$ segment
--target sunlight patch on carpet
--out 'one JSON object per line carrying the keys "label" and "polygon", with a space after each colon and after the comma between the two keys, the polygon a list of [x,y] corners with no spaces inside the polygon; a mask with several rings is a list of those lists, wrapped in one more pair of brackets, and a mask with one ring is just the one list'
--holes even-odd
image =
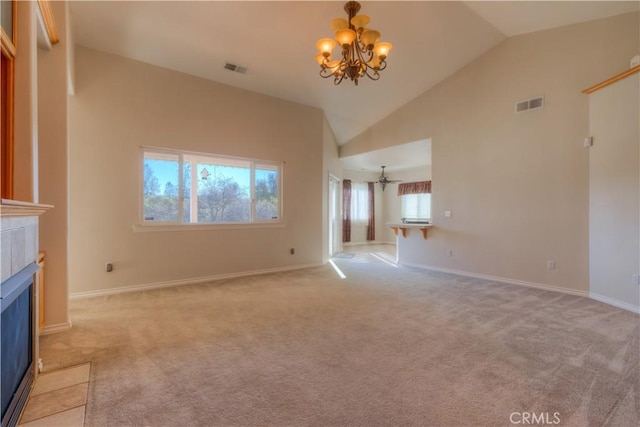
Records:
{"label": "sunlight patch on carpet", "polygon": [[338,275],[341,279],[346,279],[346,276],[336,264],[331,260],[329,260],[329,262],[332,266]]}
{"label": "sunlight patch on carpet", "polygon": [[390,261],[379,255],[375,253],[371,252],[370,255],[383,262],[395,268],[399,268],[397,264]]}

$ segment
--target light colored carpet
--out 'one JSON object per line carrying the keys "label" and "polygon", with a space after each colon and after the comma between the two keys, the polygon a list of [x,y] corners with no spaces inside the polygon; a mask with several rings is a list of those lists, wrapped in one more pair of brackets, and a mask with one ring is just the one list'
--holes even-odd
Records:
{"label": "light colored carpet", "polygon": [[632,426],[640,419],[640,316],[584,298],[439,273],[392,267],[362,253],[351,260],[335,260],[348,277],[341,281],[330,266],[195,285],[71,301],[72,331],[41,338],[41,353],[47,370],[92,361],[85,426],[509,426],[513,412],[547,413],[551,422],[556,411],[562,426]]}

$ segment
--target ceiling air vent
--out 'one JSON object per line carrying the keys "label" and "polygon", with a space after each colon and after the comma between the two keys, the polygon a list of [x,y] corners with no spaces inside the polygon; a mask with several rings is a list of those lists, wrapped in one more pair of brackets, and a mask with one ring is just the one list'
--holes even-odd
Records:
{"label": "ceiling air vent", "polygon": [[245,74],[247,71],[248,70],[244,67],[239,66],[234,64],[228,63],[226,63],[224,67],[225,69],[236,72],[241,74]]}
{"label": "ceiling air vent", "polygon": [[522,112],[537,109],[543,108],[544,104],[544,97],[537,97],[531,99],[518,102],[515,105],[515,112]]}

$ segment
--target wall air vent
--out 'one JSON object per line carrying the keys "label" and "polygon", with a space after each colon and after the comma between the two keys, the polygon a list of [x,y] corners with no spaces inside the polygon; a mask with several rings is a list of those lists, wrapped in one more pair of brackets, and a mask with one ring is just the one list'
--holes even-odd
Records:
{"label": "wall air vent", "polygon": [[241,74],[245,74],[247,71],[248,70],[244,67],[239,66],[234,64],[228,63],[226,63],[224,67],[225,69],[236,72]]}
{"label": "wall air vent", "polygon": [[517,113],[537,109],[543,108],[544,104],[544,97],[537,97],[534,98],[518,102],[515,105],[515,112]]}

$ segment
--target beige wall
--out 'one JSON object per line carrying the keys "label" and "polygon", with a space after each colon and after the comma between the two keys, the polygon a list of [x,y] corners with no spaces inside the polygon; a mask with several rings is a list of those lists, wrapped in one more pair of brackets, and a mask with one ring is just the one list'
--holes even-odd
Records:
{"label": "beige wall", "polygon": [[590,219],[590,291],[595,298],[625,306],[640,312],[640,287],[632,282],[632,274],[640,274],[640,246],[639,242],[640,228],[640,146],[640,76],[636,74],[589,95],[590,127],[595,144],[589,149]]}
{"label": "beige wall", "polygon": [[46,261],[45,326],[52,328],[68,324],[67,234],[68,194],[67,163],[67,92],[68,74],[67,59],[68,55],[67,20],[68,4],[64,2],[51,2],[59,35],[63,35],[58,43],[49,50],[38,49],[38,127],[39,141],[38,145],[39,169],[39,192],[40,202],[56,206],[40,218],[40,249],[47,252]]}
{"label": "beige wall", "polygon": [[[320,110],[219,84],[165,69],[84,48],[76,47],[75,94],[69,100],[69,127],[70,145],[69,168],[69,277],[71,293],[85,292],[246,272],[322,263],[323,114]],[[132,226],[138,222],[140,159],[139,148],[146,145],[277,161],[284,161],[284,214],[286,228],[221,229],[198,231],[134,232]],[[105,262],[114,262],[114,272],[105,273]],[[296,248],[295,256],[289,254],[289,248]]]}
{"label": "beige wall", "polygon": [[[588,151],[583,148],[582,141],[588,130],[588,99],[580,90],[627,68],[631,57],[640,51],[638,13],[609,18],[510,38],[438,85],[418,97],[346,144],[340,154],[346,156],[426,138],[432,138],[433,187],[432,205],[435,228],[430,232],[427,247],[417,260],[423,265],[554,286],[582,293],[588,292],[588,199],[589,195]],[[513,113],[514,102],[540,95],[545,95],[545,109],[522,114]],[[547,270],[547,259],[556,261],[556,270]],[[444,218],[444,210],[452,210],[452,218]],[[453,249],[453,257],[447,257],[447,249]]]}

